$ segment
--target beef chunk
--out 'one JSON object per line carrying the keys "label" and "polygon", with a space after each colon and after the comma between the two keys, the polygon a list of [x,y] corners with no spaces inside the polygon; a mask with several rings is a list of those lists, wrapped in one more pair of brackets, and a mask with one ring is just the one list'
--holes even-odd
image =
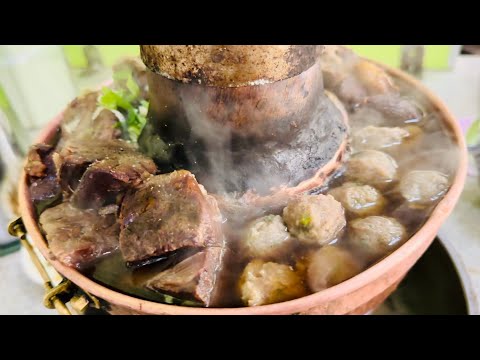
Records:
{"label": "beef chunk", "polygon": [[28,177],[28,181],[30,194],[33,203],[37,209],[41,209],[51,204],[60,198],[61,192],[60,186],[57,178],[58,158],[54,152],[52,146],[43,144],[39,144],[32,147],[29,152],[27,158],[27,163],[25,166],[25,170]]}
{"label": "beef chunk", "polygon": [[130,263],[142,262],[147,259],[186,247],[195,247],[218,246],[222,243],[219,231],[219,211],[216,203],[197,182],[190,172],[183,170],[151,177],[136,191],[129,191],[123,201],[120,216],[121,227],[120,240],[120,248],[126,261]]}
{"label": "beef chunk", "polygon": [[76,206],[82,208],[92,208],[96,209],[116,202],[119,195],[121,196],[128,188],[138,186],[146,179],[156,172],[156,167],[152,159],[139,154],[128,154],[103,160],[95,163],[88,167],[79,184],[73,196],[73,201]]}
{"label": "beef chunk", "polygon": [[213,301],[217,274],[220,266],[222,255],[222,248],[218,247],[209,247],[182,261],[173,267],[162,272],[151,279],[146,283],[146,287],[155,291],[172,293],[176,295],[189,295],[203,304],[207,306],[211,305]]}
{"label": "beef chunk", "polygon": [[85,124],[89,122],[97,107],[97,100],[100,93],[96,91],[94,92],[90,92],[82,96],[80,96],[72,100],[64,112],[62,121],[60,125],[63,140],[67,140],[74,135],[80,123]]}
{"label": "beef chunk", "polygon": [[95,139],[98,140],[110,140],[120,138],[121,134],[121,130],[117,126],[118,120],[113,112],[106,109],[100,110],[98,106],[98,99],[100,92],[90,92],[73,100],[64,112],[61,127],[62,138],[58,145],[57,150],[63,148],[69,141],[82,139],[87,140]]}
{"label": "beef chunk", "polygon": [[37,209],[37,213],[41,213],[46,207],[50,206],[55,203],[61,199],[61,189],[56,178],[54,177],[47,177],[39,179],[32,182],[29,188],[30,197],[36,209]]}
{"label": "beef chunk", "polygon": [[61,150],[59,154],[62,162],[60,170],[60,183],[64,192],[68,195],[76,189],[84,173],[91,164],[97,161],[105,159],[116,159],[121,156],[128,155],[134,155],[138,154],[134,146],[122,140],[97,141],[95,138],[88,141],[84,140],[79,140],[69,141]]}
{"label": "beef chunk", "polygon": [[64,203],[44,211],[40,217],[39,221],[48,241],[50,250],[56,258],[67,266],[74,267],[81,269],[89,265],[95,260],[110,253],[118,248],[118,242],[119,228],[114,215],[100,216],[95,210],[81,210],[74,207],[69,203]]}
{"label": "beef chunk", "polygon": [[50,154],[52,150],[52,146],[44,144],[38,144],[33,146],[32,146],[27,156],[27,163],[25,166],[25,170],[28,176],[38,178],[46,176],[48,172],[46,161]]}
{"label": "beef chunk", "polygon": [[112,111],[104,109],[99,112],[99,114],[88,123],[88,125],[83,128],[82,124],[80,124],[83,134],[84,138],[87,138],[99,140],[110,140],[117,139],[121,137],[121,130],[116,126],[118,123],[118,119]]}

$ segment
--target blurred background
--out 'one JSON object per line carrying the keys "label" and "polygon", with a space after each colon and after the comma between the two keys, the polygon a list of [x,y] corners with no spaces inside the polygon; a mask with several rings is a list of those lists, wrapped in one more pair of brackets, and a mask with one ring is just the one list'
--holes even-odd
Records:
{"label": "blurred background", "polygon": [[[26,45],[22,46],[0,46],[0,108],[2,119],[2,127],[8,128],[9,135],[14,137],[11,144],[18,150],[24,153],[40,129],[72,99],[84,90],[97,86],[111,77],[111,66],[123,56],[139,56],[139,47],[135,45],[48,45]],[[350,47],[361,55],[395,67],[402,67],[420,75],[423,69],[440,72],[452,70],[462,49],[461,45],[428,45],[424,46],[378,45],[355,45]],[[465,50],[477,51],[476,46],[464,46]]]}
{"label": "blurred background", "polygon": [[[10,267],[18,260],[7,256],[18,251],[19,245],[6,231],[7,223],[16,217],[16,185],[24,155],[42,128],[76,96],[89,89],[96,87],[111,78],[111,66],[124,56],[139,56],[139,45],[10,45],[0,47],[0,278],[7,279],[6,272],[10,270],[12,278],[16,276]],[[467,292],[480,295],[480,268],[471,268],[474,272],[469,272],[469,262],[480,263],[480,240],[472,243],[470,234],[480,234],[480,225],[478,221],[480,203],[478,191],[477,170],[473,155],[480,154],[477,144],[480,137],[480,122],[474,122],[480,116],[480,45],[350,45],[360,55],[409,72],[420,79],[444,101],[456,117],[468,137],[472,156],[469,181],[466,188],[466,203],[460,204],[442,230],[444,245],[455,237],[455,245],[449,249],[460,256],[464,268],[463,272],[472,284]],[[13,306],[37,313],[41,307],[33,309],[20,301]],[[29,287],[27,282],[16,290],[21,295]],[[0,313],[7,312],[0,301]]]}

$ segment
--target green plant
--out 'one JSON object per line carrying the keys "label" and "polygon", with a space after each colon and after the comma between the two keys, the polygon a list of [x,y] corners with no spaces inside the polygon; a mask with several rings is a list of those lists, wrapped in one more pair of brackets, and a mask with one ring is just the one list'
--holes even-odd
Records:
{"label": "green plant", "polygon": [[132,70],[122,70],[117,72],[113,75],[115,83],[113,88],[109,87],[103,87],[101,95],[99,99],[99,105],[115,112],[119,121],[119,126],[122,130],[123,137],[129,141],[136,142],[142,130],[146,123],[146,118],[148,111],[149,103],[140,97],[141,93],[138,85],[133,78]]}
{"label": "green plant", "polygon": [[466,141],[468,146],[478,145],[480,141],[480,118],[479,118],[473,122],[470,126],[466,134]]}

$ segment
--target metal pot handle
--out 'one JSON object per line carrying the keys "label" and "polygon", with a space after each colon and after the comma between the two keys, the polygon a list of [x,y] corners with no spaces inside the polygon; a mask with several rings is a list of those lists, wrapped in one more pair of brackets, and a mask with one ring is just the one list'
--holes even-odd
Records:
{"label": "metal pot handle", "polygon": [[67,305],[68,302],[78,315],[82,313],[90,306],[100,310],[100,301],[94,296],[83,290],[69,280],[61,276],[62,279],[57,286],[53,286],[51,278],[41,262],[39,257],[30,243],[27,239],[27,232],[21,218],[10,223],[8,230],[11,236],[19,238],[21,244],[27,251],[33,263],[38,271],[44,282],[45,294],[43,300],[44,306],[50,309],[56,309],[60,315],[72,315],[72,312]]}

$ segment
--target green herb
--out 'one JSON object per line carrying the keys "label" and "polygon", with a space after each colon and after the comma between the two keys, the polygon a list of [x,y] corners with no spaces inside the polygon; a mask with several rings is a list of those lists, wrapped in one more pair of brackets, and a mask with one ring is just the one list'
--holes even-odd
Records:
{"label": "green herb", "polygon": [[114,89],[107,87],[102,88],[102,93],[99,99],[99,104],[107,109],[120,112],[123,116],[119,121],[119,126],[122,130],[123,136],[129,141],[136,142],[142,130],[146,123],[146,117],[149,105],[147,101],[140,99],[140,88],[133,78],[132,72],[127,70],[121,70],[113,75],[116,84],[120,85],[118,89]]}
{"label": "green herb", "polygon": [[302,228],[307,229],[310,227],[312,221],[311,216],[307,215],[303,215],[303,217],[301,218],[299,223]]}
{"label": "green herb", "polygon": [[480,118],[479,118],[472,123],[468,130],[466,134],[466,140],[468,145],[474,145],[478,143],[480,139]]}

